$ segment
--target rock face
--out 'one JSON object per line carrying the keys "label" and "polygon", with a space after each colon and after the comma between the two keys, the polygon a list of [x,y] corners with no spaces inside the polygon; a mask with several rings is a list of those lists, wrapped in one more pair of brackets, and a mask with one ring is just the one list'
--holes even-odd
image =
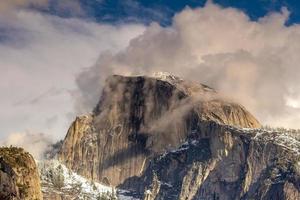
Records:
{"label": "rock face", "polygon": [[43,200],[42,196],[40,184],[40,180],[38,170],[35,162],[32,156],[21,148],[9,147],[11,148],[3,147],[0,150],[0,199],[5,199],[9,200],[11,199],[34,200]]}
{"label": "rock face", "polygon": [[300,167],[299,158],[300,142],[298,141],[297,146],[298,150],[293,148],[290,143],[294,138],[280,138],[281,133],[276,133],[255,129],[250,131],[217,124],[210,122],[203,122],[198,124],[201,130],[205,130],[210,134],[199,134],[197,138],[190,139],[178,149],[166,153],[153,159],[141,177],[133,178],[136,184],[131,188],[144,194],[144,200],[167,200],[178,199],[182,200],[211,199],[233,200],[238,199],[248,200],[249,199],[279,200],[290,199],[300,199]]}
{"label": "rock face", "polygon": [[18,189],[16,185],[16,175],[13,170],[3,159],[4,158],[0,158],[0,199],[17,199],[18,195]]}
{"label": "rock face", "polygon": [[[126,179],[142,175],[152,158],[167,151],[178,147],[189,138],[196,137],[196,131],[203,131],[195,128],[200,121],[213,121],[219,124],[225,124],[239,127],[258,128],[260,124],[245,108],[238,104],[220,98],[214,90],[204,85],[184,81],[174,76],[156,77],[146,77],[142,76],[128,77],[114,75],[107,79],[101,98],[93,113],[85,116],[77,117],[71,126],[63,143],[61,150],[58,155],[59,160],[66,164],[66,166],[80,174],[91,179],[115,186],[125,184],[129,187],[132,183]],[[205,131],[207,137],[212,133]]]}
{"label": "rock face", "polygon": [[204,85],[187,82],[173,76],[153,77],[134,77],[112,76],[107,79],[100,101],[92,113],[85,116],[77,117],[70,128],[59,152],[58,157],[69,168],[90,179],[96,180],[111,185],[133,190],[146,200],[189,200],[204,199],[211,200],[220,199],[224,200],[245,199],[300,199],[300,149],[300,141],[286,134],[261,129],[259,123],[243,106],[223,99],[212,89]]}

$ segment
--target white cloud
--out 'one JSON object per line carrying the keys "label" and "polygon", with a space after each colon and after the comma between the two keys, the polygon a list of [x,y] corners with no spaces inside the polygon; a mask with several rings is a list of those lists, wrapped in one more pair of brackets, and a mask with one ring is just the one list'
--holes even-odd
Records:
{"label": "white cloud", "polygon": [[156,71],[168,71],[183,77],[207,84],[213,87],[246,106],[251,111],[264,123],[276,126],[284,126],[294,128],[300,128],[299,122],[300,118],[299,110],[292,107],[286,102],[287,98],[299,97],[300,93],[299,75],[300,71],[300,25],[294,25],[288,27],[284,25],[289,16],[289,12],[284,7],[280,13],[271,13],[257,21],[251,21],[247,15],[236,9],[229,8],[225,9],[213,4],[209,3],[204,8],[192,9],[188,8],[175,16],[171,27],[162,27],[154,23],[149,26],[143,34],[133,39],[124,51],[114,54],[102,53],[96,64],[79,75],[77,80],[85,105],[89,108],[97,102],[101,91],[99,87],[108,74],[150,74]]}
{"label": "white cloud", "polygon": [[19,133],[12,133],[6,138],[0,142],[0,146],[15,146],[24,148],[27,151],[33,155],[35,159],[41,159],[44,157],[44,153],[51,148],[51,144],[53,144],[53,140],[50,135],[48,135],[41,133],[21,132]]}
{"label": "white cloud", "polygon": [[0,103],[0,119],[1,123],[0,132],[0,139],[8,134],[14,132],[21,132],[28,130],[35,132],[44,132],[51,135],[55,138],[61,138],[65,135],[69,125],[74,116],[73,94],[76,87],[75,80],[76,75],[84,68],[90,66],[96,62],[99,53],[109,51],[114,53],[127,46],[131,38],[135,37],[143,32],[144,27],[140,25],[124,25],[114,26],[96,23],[74,18],[65,19],[28,10],[19,9],[14,11],[14,17],[0,18],[0,81],[0,92],[1,96]]}

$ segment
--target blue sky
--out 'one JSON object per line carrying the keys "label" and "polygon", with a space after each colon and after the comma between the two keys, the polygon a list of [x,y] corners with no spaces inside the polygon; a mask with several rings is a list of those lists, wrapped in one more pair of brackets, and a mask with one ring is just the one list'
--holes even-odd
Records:
{"label": "blue sky", "polygon": [[[133,0],[78,0],[85,14],[85,17],[89,17],[98,21],[99,22],[115,23],[126,22],[137,22],[148,23],[155,21],[165,26],[170,25],[173,15],[181,11],[187,6],[194,8],[201,7],[205,4],[206,0],[158,0],[154,1],[144,0],[137,1]],[[291,12],[288,24],[300,23],[300,1],[294,0],[216,0],[212,1],[224,7],[232,7],[237,8],[245,12],[252,20],[256,20],[261,17],[271,12],[280,11],[282,7],[286,7]],[[58,9],[57,3],[58,5],[59,0],[51,0],[51,6],[43,11],[61,16],[68,17],[76,15],[72,10],[64,9],[65,10]]]}

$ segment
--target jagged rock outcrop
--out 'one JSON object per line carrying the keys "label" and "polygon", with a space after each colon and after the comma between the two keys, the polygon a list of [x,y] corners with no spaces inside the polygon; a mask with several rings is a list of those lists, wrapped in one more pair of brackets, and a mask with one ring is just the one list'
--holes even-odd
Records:
{"label": "jagged rock outcrop", "polygon": [[[142,175],[152,157],[161,154],[167,150],[179,147],[181,143],[194,135],[195,129],[194,125],[199,121],[214,121],[220,124],[226,124],[241,127],[255,128],[260,127],[259,123],[245,108],[238,104],[220,98],[214,90],[204,85],[184,81],[174,76],[158,77],[143,77],[145,76],[127,77],[115,75],[107,79],[101,98],[93,113],[85,116],[77,117],[71,126],[64,141],[58,157],[66,166],[84,176],[99,181],[116,186],[121,184],[130,177]],[[131,182],[125,182],[130,186]],[[209,135],[208,131],[204,132]]]}
{"label": "jagged rock outcrop", "polygon": [[32,156],[21,148],[11,147],[2,147],[0,150],[0,199],[9,200],[13,199],[22,200],[43,200],[42,196],[40,184],[40,180],[38,170],[35,162]]}

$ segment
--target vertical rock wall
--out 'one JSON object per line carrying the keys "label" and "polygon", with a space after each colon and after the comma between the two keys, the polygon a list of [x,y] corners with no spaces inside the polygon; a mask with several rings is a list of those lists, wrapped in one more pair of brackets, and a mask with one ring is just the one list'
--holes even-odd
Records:
{"label": "vertical rock wall", "polygon": [[[88,178],[112,185],[116,186],[121,184],[130,177],[138,177],[143,173],[149,162],[154,155],[162,153],[169,149],[176,148],[189,137],[193,135],[193,126],[200,120],[213,120],[222,124],[228,124],[243,127],[259,127],[260,125],[254,117],[240,105],[219,99],[216,92],[204,85],[186,82],[178,78],[164,79],[138,76],[140,77],[111,76],[107,80],[100,100],[93,113],[85,116],[77,117],[71,126],[67,134],[58,156],[60,161],[64,163],[71,169]],[[132,184],[130,181],[125,181],[128,186]]]}

